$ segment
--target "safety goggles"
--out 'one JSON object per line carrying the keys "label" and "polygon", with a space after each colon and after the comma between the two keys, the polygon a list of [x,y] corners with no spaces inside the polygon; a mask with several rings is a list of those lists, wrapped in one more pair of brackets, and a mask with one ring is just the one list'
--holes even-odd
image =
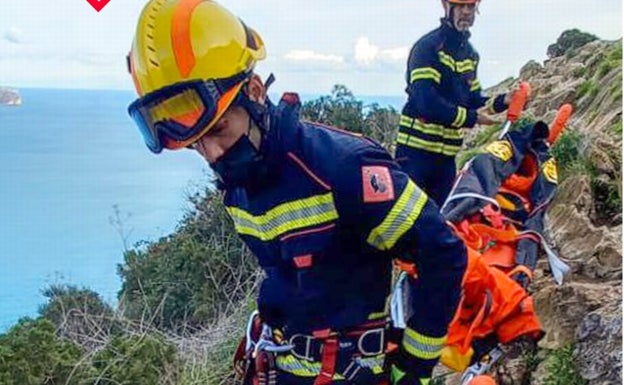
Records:
{"label": "safety goggles", "polygon": [[237,97],[242,86],[250,78],[250,73],[246,72],[224,79],[196,80],[178,83],[151,92],[133,102],[128,108],[128,112],[137,125],[148,148],[155,153],[159,153],[165,148],[174,150],[188,146],[198,139],[212,127]]}

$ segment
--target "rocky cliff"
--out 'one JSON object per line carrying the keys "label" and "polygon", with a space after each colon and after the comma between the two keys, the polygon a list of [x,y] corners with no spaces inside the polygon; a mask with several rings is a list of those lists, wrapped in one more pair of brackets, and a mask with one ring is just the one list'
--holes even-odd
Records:
{"label": "rocky cliff", "polygon": [[[547,334],[539,344],[540,352],[532,359],[533,365],[529,373],[519,373],[505,377],[501,373],[518,372],[518,368],[499,368],[499,384],[562,384],[568,382],[553,382],[553,360],[548,358],[552,352],[570,349],[572,362],[578,375],[577,380],[590,385],[621,384],[622,332],[622,202],[621,194],[622,176],[622,42],[597,40],[540,64],[533,60],[522,67],[518,78],[509,79],[488,91],[494,93],[507,91],[520,80],[528,81],[532,87],[532,98],[526,113],[534,118],[550,122],[561,104],[572,103],[575,109],[558,152],[560,187],[547,219],[548,236],[561,257],[573,268],[563,286],[557,286],[551,278],[545,260],[538,267],[533,287],[536,307]],[[560,381],[566,374],[556,374]]]}
{"label": "rocky cliff", "polygon": [[17,90],[9,88],[0,87],[0,105],[20,105],[21,103],[21,98]]}

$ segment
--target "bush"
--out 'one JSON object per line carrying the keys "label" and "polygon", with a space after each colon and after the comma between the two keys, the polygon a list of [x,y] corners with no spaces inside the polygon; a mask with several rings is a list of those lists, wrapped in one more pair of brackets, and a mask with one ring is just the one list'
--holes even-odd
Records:
{"label": "bush", "polygon": [[43,385],[66,384],[92,384],[93,369],[89,366],[78,365],[82,355],[78,346],[70,342],[59,339],[55,334],[55,328],[52,322],[41,318],[36,320],[28,319],[22,319],[4,335],[0,335],[0,383],[4,385]]}
{"label": "bush", "polygon": [[342,85],[335,85],[330,95],[321,97],[315,100],[309,101],[303,104],[302,109],[302,115],[304,118],[314,122],[330,125],[357,133],[363,133],[364,122],[363,109],[363,102],[356,100],[352,92]]}
{"label": "bush", "polygon": [[376,103],[366,107],[366,112],[364,128],[364,134],[382,144],[386,149],[390,150],[393,146],[397,134],[399,123],[399,113],[393,108],[385,108],[381,107]]}
{"label": "bush", "polygon": [[175,347],[161,338],[153,335],[144,334],[136,336],[118,336],[113,338],[108,346],[96,354],[93,359],[93,365],[98,371],[98,377],[96,383],[99,385],[176,384],[178,376],[179,364]]}
{"label": "bush", "polygon": [[602,77],[609,73],[612,70],[616,68],[621,68],[622,64],[622,44],[620,40],[617,45],[608,52],[606,56],[600,64],[598,71],[598,76]]}
{"label": "bush", "polygon": [[565,130],[551,149],[551,152],[556,160],[560,173],[560,183],[569,175],[572,174],[572,170],[585,169],[586,167],[584,158],[582,154],[582,137],[578,132],[570,130]]}
{"label": "bush", "polygon": [[234,384],[234,374],[232,370],[232,358],[237,347],[240,336],[236,336],[232,335],[215,349],[209,352],[205,358],[198,362],[187,362],[184,366],[180,381],[180,385],[213,385]]}
{"label": "bush", "polygon": [[593,96],[597,93],[598,89],[596,83],[592,80],[587,80],[581,84],[577,92],[578,96],[578,98],[580,98],[588,94]]}
{"label": "bush", "polygon": [[547,358],[548,362],[548,373],[545,380],[544,385],[587,385],[589,381],[583,380],[576,371],[574,362],[573,361],[573,353],[574,347],[571,345],[566,347],[556,350]]}
{"label": "bush", "polygon": [[180,330],[184,328],[194,328],[208,324],[219,315],[227,313],[243,299],[247,297],[256,284],[256,261],[240,240],[218,194],[207,190],[205,196],[197,195],[189,198],[195,208],[184,217],[176,232],[155,242],[147,243],[143,249],[137,248],[124,253],[124,263],[117,268],[122,280],[122,289],[120,293],[120,301],[125,315],[131,319],[161,328]]}
{"label": "bush", "polygon": [[301,114],[304,119],[336,127],[357,133],[361,133],[381,143],[388,149],[392,146],[398,129],[399,115],[393,108],[384,108],[376,104],[366,106],[360,101],[355,98],[351,91],[342,85],[335,85],[330,95],[321,97],[303,104]]}
{"label": "bush", "polygon": [[42,317],[52,322],[57,330],[57,335],[70,340],[89,350],[97,348],[106,342],[112,333],[119,329],[119,325],[115,322],[113,309],[101,299],[100,295],[90,289],[84,288],[80,289],[71,285],[53,285],[42,291],[48,302],[39,308],[39,312]]}
{"label": "bush", "polygon": [[571,29],[563,32],[559,37],[555,43],[550,45],[547,49],[547,56],[550,58],[558,57],[570,52],[575,49],[581,47],[590,42],[599,39],[595,35],[583,32],[577,29]]}

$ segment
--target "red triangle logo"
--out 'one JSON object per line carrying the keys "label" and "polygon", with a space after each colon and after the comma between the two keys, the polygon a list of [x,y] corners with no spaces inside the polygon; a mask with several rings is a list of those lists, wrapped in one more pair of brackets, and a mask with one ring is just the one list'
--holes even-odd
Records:
{"label": "red triangle logo", "polygon": [[111,0],[85,0],[98,12],[100,12],[110,1]]}

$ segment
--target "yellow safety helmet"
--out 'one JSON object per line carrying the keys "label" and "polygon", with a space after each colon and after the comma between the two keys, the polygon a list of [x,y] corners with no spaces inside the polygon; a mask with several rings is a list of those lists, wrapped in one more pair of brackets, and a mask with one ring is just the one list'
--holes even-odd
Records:
{"label": "yellow safety helmet", "polygon": [[212,0],[150,0],[140,15],[131,51],[128,57],[128,66],[139,98],[129,106],[129,113],[138,125],[148,147],[154,152],[160,152],[163,148],[174,149],[186,147],[200,138],[213,126],[232,103],[249,77],[256,63],[266,57],[264,44],[259,35],[226,9]]}

